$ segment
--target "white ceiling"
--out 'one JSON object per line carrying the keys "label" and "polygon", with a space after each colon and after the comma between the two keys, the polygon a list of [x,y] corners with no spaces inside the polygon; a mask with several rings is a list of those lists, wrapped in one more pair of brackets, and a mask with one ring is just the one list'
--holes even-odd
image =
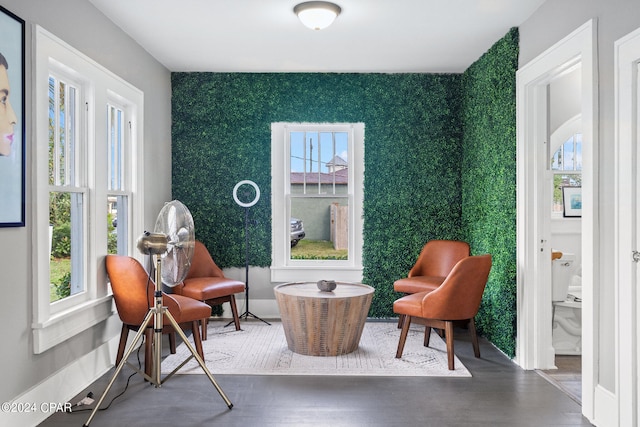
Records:
{"label": "white ceiling", "polygon": [[324,30],[316,31],[305,28],[293,13],[293,6],[302,1],[290,0],[89,0],[100,10],[171,71],[262,72],[462,72],[514,26],[519,26],[546,0],[332,0],[342,8],[342,12],[332,26]]}

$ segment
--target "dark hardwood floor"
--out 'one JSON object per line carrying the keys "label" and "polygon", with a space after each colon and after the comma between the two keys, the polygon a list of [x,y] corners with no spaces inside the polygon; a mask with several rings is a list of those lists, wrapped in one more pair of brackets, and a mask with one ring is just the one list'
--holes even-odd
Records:
{"label": "dark hardwood floor", "polygon": [[[522,370],[485,340],[480,339],[481,359],[475,359],[466,330],[456,330],[455,352],[472,374],[473,378],[267,376],[216,375],[215,379],[234,405],[231,411],[205,375],[175,375],[159,388],[149,385],[137,374],[132,377],[127,390],[106,409],[97,412],[90,426],[197,426],[216,425],[228,427],[281,426],[350,426],[377,427],[400,426],[474,427],[483,426],[591,426],[581,414],[581,407],[575,400],[534,371]],[[84,426],[91,412],[77,411],[72,413],[56,413],[42,423],[42,427]],[[99,398],[113,374],[113,368],[71,401],[76,402],[90,392]],[[102,407],[123,390],[132,370],[126,367],[117,378]]]}
{"label": "dark hardwood floor", "polygon": [[544,370],[538,371],[542,376],[578,403],[581,404],[582,384],[581,378],[582,368],[581,363],[582,359],[580,355],[559,355],[554,359],[557,369],[551,370]]}

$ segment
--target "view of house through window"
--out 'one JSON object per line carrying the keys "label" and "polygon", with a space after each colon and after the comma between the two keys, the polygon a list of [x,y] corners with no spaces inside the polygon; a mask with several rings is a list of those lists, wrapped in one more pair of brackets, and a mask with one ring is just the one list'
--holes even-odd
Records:
{"label": "view of house through window", "polygon": [[349,260],[349,162],[349,133],[342,131],[293,131],[289,133],[290,151],[290,163],[289,192],[291,235],[290,242],[291,246],[290,259],[311,260]]}
{"label": "view of house through window", "polygon": [[364,179],[364,123],[280,123],[272,123],[271,158],[272,197],[272,254],[271,279],[275,282],[298,281],[303,280],[316,281],[322,278],[353,282],[362,280],[362,214]]}
{"label": "view of house through window", "polygon": [[84,266],[82,245],[85,213],[83,208],[86,196],[86,189],[82,186],[83,174],[80,159],[81,154],[79,132],[80,110],[79,106],[80,92],[79,86],[60,77],[50,75],[49,80],[49,226],[51,303],[67,297],[85,291],[82,279]]}
{"label": "view of house through window", "polygon": [[576,133],[566,140],[557,150],[553,155],[551,159],[551,169],[553,173],[553,194],[552,213],[563,214],[563,198],[562,187],[580,187],[582,182],[582,134]]}

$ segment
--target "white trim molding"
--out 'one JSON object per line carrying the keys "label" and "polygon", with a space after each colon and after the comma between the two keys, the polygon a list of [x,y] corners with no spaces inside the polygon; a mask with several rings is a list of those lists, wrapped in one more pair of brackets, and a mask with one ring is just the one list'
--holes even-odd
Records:
{"label": "white trim molding", "polygon": [[35,410],[10,412],[1,411],[0,416],[0,425],[7,426],[34,426],[39,424],[54,413],[68,407],[71,399],[101,376],[108,372],[113,365],[113,361],[119,340],[117,336],[58,371],[21,395],[6,404],[11,405],[26,405]]}
{"label": "white trim molding", "polygon": [[[108,244],[107,209],[107,164],[104,160],[107,153],[108,134],[106,108],[108,103],[117,100],[127,112],[126,118],[131,127],[129,155],[133,164],[138,165],[143,153],[144,93],[41,27],[33,25],[33,46],[32,101],[35,112],[31,131],[35,148],[32,162],[34,189],[30,199],[33,206],[32,212],[33,302],[32,330],[35,354],[39,354],[108,319],[114,313],[104,262]],[[79,273],[77,282],[81,285],[77,293],[51,304],[50,262],[49,199],[51,188],[49,184],[49,81],[52,74],[63,75],[77,83],[82,96],[78,110],[82,112],[83,124],[81,137],[83,173],[78,179],[83,186],[82,219],[73,224],[80,232],[74,247],[78,252]],[[144,211],[143,198],[136,195],[143,186],[144,168],[137,166],[130,177],[132,198],[130,209],[134,212],[130,235],[128,245],[130,253],[135,245],[132,237],[142,234]]]}
{"label": "white trim molding", "polygon": [[525,369],[547,369],[555,367],[551,323],[552,310],[551,297],[551,249],[548,245],[549,235],[549,214],[545,209],[544,172],[547,168],[547,146],[550,142],[548,126],[548,84],[579,67],[582,75],[581,108],[583,142],[583,214],[582,218],[583,300],[582,406],[584,416],[593,421],[593,405],[594,387],[597,377],[597,361],[598,347],[596,326],[598,322],[597,302],[594,298],[597,286],[595,280],[598,276],[597,191],[598,116],[597,105],[597,28],[595,20],[590,20],[517,71],[517,235],[517,304],[518,308],[516,362]]}
{"label": "white trim molding", "polygon": [[[362,263],[363,231],[364,171],[364,137],[365,127],[364,123],[289,123],[280,122],[271,124],[271,161],[272,179],[271,183],[272,227],[272,253],[271,282],[315,281],[326,278],[329,270],[333,280],[352,282],[361,282],[363,270]],[[294,131],[313,131],[344,132],[349,134],[349,185],[348,260],[291,260],[290,255],[290,206],[288,199],[290,192],[290,148],[288,144],[288,133]]]}
{"label": "white trim molding", "polygon": [[640,119],[640,28],[614,43],[615,67],[615,160],[617,167],[615,186],[615,267],[614,271],[615,295],[615,346],[617,350],[615,375],[616,379],[616,393],[613,397],[611,405],[618,410],[613,413],[603,410],[603,420],[605,416],[619,421],[608,425],[631,426],[637,427],[640,422],[640,411],[638,407],[639,391],[640,348],[638,327],[640,327],[640,290],[638,290],[638,277],[639,265],[633,261],[632,252],[640,250],[640,233],[638,208],[640,201],[638,162]]}

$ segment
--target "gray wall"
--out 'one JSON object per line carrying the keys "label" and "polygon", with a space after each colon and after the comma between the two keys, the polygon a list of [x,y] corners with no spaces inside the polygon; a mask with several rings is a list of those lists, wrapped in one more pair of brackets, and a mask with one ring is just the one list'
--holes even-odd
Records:
{"label": "gray wall", "polygon": [[39,355],[33,355],[32,330],[32,284],[31,280],[32,250],[32,207],[30,201],[33,191],[32,172],[30,163],[33,153],[28,124],[32,113],[30,78],[31,30],[33,24],[38,24],[144,92],[145,180],[148,187],[133,197],[144,197],[144,226],[150,229],[155,225],[155,218],[163,203],[171,198],[170,72],[166,69],[103,15],[88,0],[2,0],[3,6],[26,21],[27,95],[26,110],[27,201],[26,228],[0,228],[0,287],[3,295],[0,299],[0,321],[4,325],[0,358],[3,376],[0,386],[0,401],[8,401],[35,386],[57,371],[96,348],[119,332],[120,323],[113,318]]}
{"label": "gray wall", "polygon": [[[301,199],[293,198],[291,204],[291,216],[302,220],[305,229],[306,239],[315,240],[330,240],[331,226],[330,215],[331,204],[336,203],[348,206],[348,201],[344,198],[307,198]],[[304,190],[301,185],[292,185],[291,190],[292,194],[302,194]],[[336,194],[347,194],[347,187],[339,184],[336,188]],[[331,186],[327,186],[325,191],[324,186],[322,192],[330,194],[333,190]]]}
{"label": "gray wall", "polygon": [[[152,227],[163,202],[170,199],[170,123],[170,76],[168,71],[101,14],[87,0],[3,0],[3,6],[27,21],[27,59],[30,54],[30,24],[38,24],[145,92],[145,163],[147,188],[137,196],[145,199],[145,226]],[[598,19],[599,81],[599,144],[600,247],[601,271],[600,275],[601,293],[600,323],[601,335],[600,372],[602,385],[613,390],[615,365],[613,349],[613,282],[607,278],[613,277],[613,189],[614,179],[613,136],[614,99],[613,42],[639,26],[640,2],[633,0],[549,0],[520,27],[520,65],[525,64],[591,18]],[[36,385],[55,372],[98,346],[113,334],[114,326],[99,325],[40,355],[33,355],[31,328],[32,313],[31,270],[32,261],[30,196],[32,192],[31,169],[27,164],[27,226],[23,228],[0,229],[0,288],[4,292],[0,302],[0,317],[5,326],[0,360],[4,377],[0,385],[0,400],[7,401]],[[27,86],[27,120],[31,117],[30,87]],[[27,162],[31,156],[29,133],[27,133]],[[27,62],[27,74],[31,66]]]}
{"label": "gray wall", "polygon": [[615,391],[615,335],[611,333],[614,329],[614,284],[612,279],[614,274],[614,180],[615,174],[614,143],[614,42],[623,36],[640,27],[640,2],[636,0],[548,0],[539,10],[520,26],[520,66],[524,65],[592,18],[597,19],[598,35],[597,40],[599,84],[598,96],[599,122],[598,184],[599,204],[599,245],[596,250],[597,257],[600,261],[599,292],[596,296],[599,300],[599,332],[600,346],[597,371],[600,376],[600,384],[611,391]]}

